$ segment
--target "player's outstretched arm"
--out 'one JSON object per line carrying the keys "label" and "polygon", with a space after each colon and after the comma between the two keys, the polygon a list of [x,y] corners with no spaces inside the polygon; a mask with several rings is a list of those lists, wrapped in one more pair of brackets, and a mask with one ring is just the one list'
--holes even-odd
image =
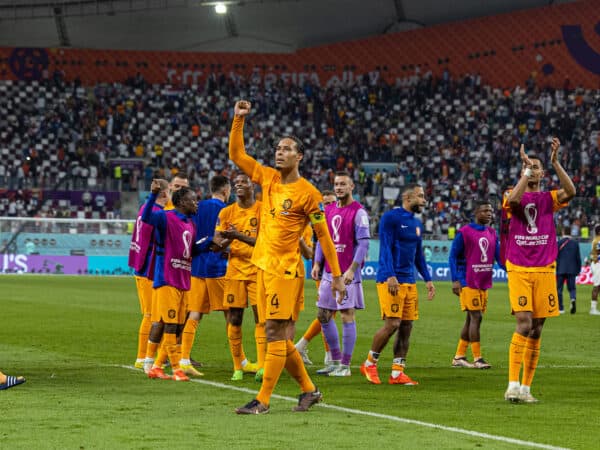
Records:
{"label": "player's outstretched arm", "polygon": [[522,164],[521,176],[519,180],[515,186],[510,192],[507,199],[507,203],[514,207],[518,206],[524,193],[525,193],[529,180],[531,169],[532,163],[525,152],[525,148],[523,144],[521,144],[520,149],[520,153]]}
{"label": "player's outstretched arm", "polygon": [[576,194],[576,189],[572,181],[560,163],[558,156],[558,154],[560,147],[560,142],[558,138],[553,138],[551,146],[551,162],[556,172],[560,182],[561,187],[558,191],[557,196],[557,200],[561,203],[565,203],[571,200]]}
{"label": "player's outstretched arm", "polygon": [[229,157],[244,173],[250,177],[253,175],[255,167],[258,163],[255,159],[248,155],[245,148],[243,132],[245,116],[249,114],[251,107],[251,103],[245,100],[241,100],[236,103],[234,109],[234,117],[231,128],[229,143]]}

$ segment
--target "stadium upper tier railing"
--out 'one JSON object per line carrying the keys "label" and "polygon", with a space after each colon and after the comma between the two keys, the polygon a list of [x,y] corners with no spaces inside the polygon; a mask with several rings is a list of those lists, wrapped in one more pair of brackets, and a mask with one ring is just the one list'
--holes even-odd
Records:
{"label": "stadium upper tier railing", "polygon": [[0,217],[0,253],[24,254],[29,255],[78,255],[101,256],[116,256],[127,255],[133,227],[135,220],[79,219],[35,218]]}
{"label": "stadium upper tier railing", "polygon": [[[0,273],[31,273],[85,275],[129,275],[133,272],[128,266],[128,253],[135,220],[32,218],[0,217]],[[424,237],[423,248],[430,269],[440,280],[449,277],[448,258],[452,242],[447,237],[436,239],[429,235]],[[375,276],[379,251],[379,240],[371,239],[366,263],[363,269],[363,276],[372,278]],[[582,259],[589,255],[591,244],[587,242],[579,242]]]}

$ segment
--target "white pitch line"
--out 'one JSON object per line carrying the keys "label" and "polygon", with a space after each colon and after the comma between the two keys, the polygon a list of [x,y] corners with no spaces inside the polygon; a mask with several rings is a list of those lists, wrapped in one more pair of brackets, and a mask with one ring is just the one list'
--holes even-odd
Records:
{"label": "white pitch line", "polygon": [[[318,407],[325,408],[346,413],[371,417],[430,428],[496,441],[523,446],[552,450],[570,450],[566,447],[560,447],[502,436],[495,435],[454,427],[448,426],[400,417],[345,407],[324,403],[319,403]],[[195,378],[191,378],[190,381],[201,384],[255,395],[257,391],[249,388],[239,387],[217,382]],[[298,402],[297,398],[289,397],[276,394],[272,394],[272,398],[293,402]],[[117,365],[117,367],[139,371],[136,367],[125,365]]]}

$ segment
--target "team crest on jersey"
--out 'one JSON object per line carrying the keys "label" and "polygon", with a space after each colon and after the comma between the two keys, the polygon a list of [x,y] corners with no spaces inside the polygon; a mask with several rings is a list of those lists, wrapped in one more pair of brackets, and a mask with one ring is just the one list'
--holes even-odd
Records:
{"label": "team crest on jersey", "polygon": [[479,306],[479,298],[473,298],[472,301],[473,306]]}
{"label": "team crest on jersey", "polygon": [[234,302],[234,295],[232,294],[228,294],[227,297],[227,303],[231,303],[230,304]]}
{"label": "team crest on jersey", "polygon": [[293,203],[291,199],[285,199],[283,202],[282,206],[284,210],[287,210],[291,208]]}
{"label": "team crest on jersey", "polygon": [[252,227],[256,227],[258,223],[258,222],[257,218],[254,217],[250,219],[250,224]]}
{"label": "team crest on jersey", "polygon": [[176,311],[173,309],[169,309],[168,312],[168,316],[170,319],[174,319],[176,316]]}
{"label": "team crest on jersey", "polygon": [[523,306],[527,305],[527,297],[523,296],[520,296],[518,300],[518,304],[523,307]]}

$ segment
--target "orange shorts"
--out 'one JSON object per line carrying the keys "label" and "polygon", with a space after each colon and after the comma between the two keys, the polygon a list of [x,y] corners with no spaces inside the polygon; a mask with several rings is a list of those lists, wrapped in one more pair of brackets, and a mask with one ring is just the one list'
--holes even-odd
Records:
{"label": "orange shorts", "polygon": [[466,287],[461,288],[460,298],[461,310],[464,311],[468,310],[471,311],[480,311],[485,312],[487,308],[488,295],[488,291],[484,289],[478,289]]}
{"label": "orange shorts", "polygon": [[157,322],[161,321],[168,324],[183,324],[185,321],[185,307],[187,295],[190,291],[183,291],[171,286],[161,286],[155,290],[155,296],[152,307],[152,322]]}
{"label": "orange shorts", "polygon": [[153,283],[153,281],[145,277],[135,276],[136,285],[141,312],[144,315],[151,315],[152,309]]}
{"label": "orange shorts", "polygon": [[559,316],[559,310],[555,272],[524,272],[508,271],[508,284],[510,303],[513,313],[518,312],[532,312],[532,318],[541,318]]}
{"label": "orange shorts", "polygon": [[256,280],[232,280],[230,279],[225,281],[224,294],[224,305],[226,309],[233,308],[245,308],[249,305],[256,306]]}
{"label": "orange shorts", "polygon": [[381,318],[399,318],[402,320],[418,320],[418,297],[416,284],[399,283],[397,295],[393,296],[389,293],[387,281],[382,283],[377,283],[377,290],[380,306]]}
{"label": "orange shorts", "polygon": [[225,307],[223,301],[225,278],[201,278],[192,276],[190,293],[186,307],[187,312],[193,311],[207,314],[213,311],[221,311],[229,308]]}
{"label": "orange shorts", "polygon": [[304,278],[285,279],[263,271],[259,269],[257,276],[257,287],[256,291],[257,305],[259,323],[263,323],[267,320],[297,320],[300,312],[304,307]]}

